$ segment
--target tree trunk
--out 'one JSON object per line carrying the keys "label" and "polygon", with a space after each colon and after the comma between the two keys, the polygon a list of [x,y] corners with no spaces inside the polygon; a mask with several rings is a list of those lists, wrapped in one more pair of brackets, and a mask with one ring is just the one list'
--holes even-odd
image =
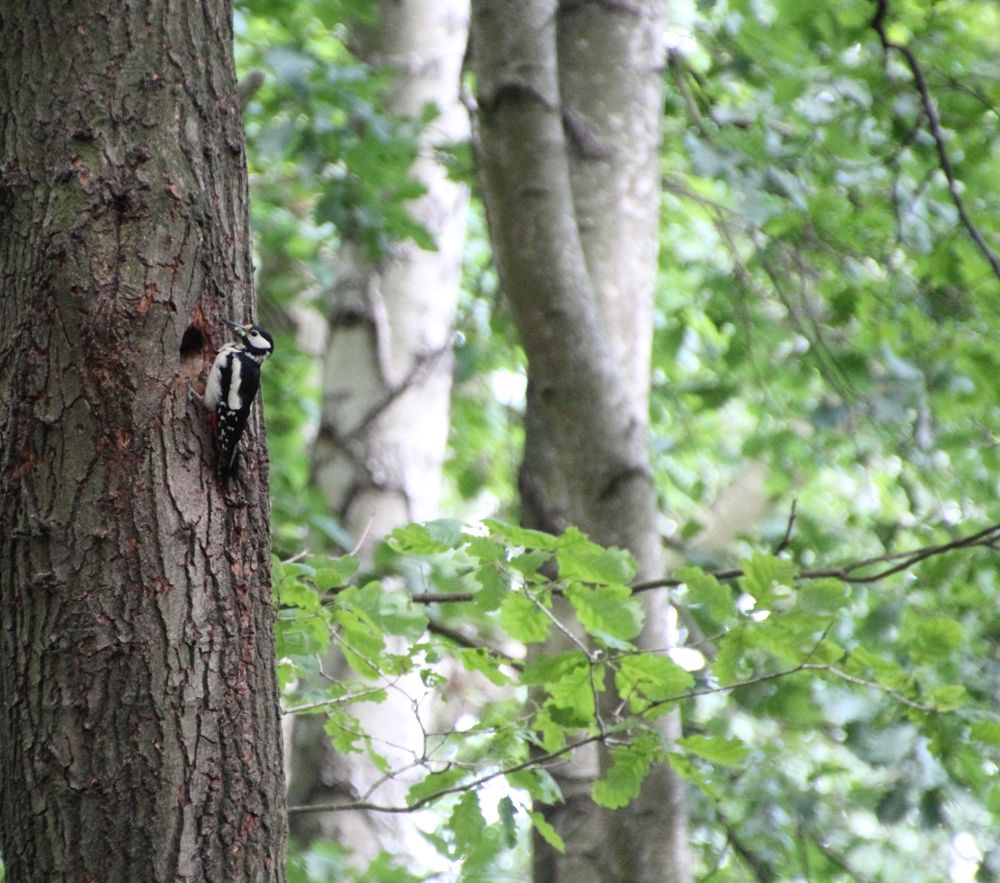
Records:
{"label": "tree trunk", "polygon": [[459,290],[467,197],[466,187],[449,180],[432,153],[435,145],[457,142],[466,136],[467,121],[458,93],[468,22],[468,0],[384,0],[378,25],[356,33],[359,53],[368,63],[398,70],[401,77],[389,101],[389,111],[401,117],[418,117],[428,102],[435,104],[440,114],[422,138],[421,153],[411,172],[428,191],[408,205],[409,212],[434,236],[438,251],[426,251],[409,241],[397,243],[377,266],[367,262],[360,247],[347,241],[338,256],[340,266],[331,317],[331,333],[325,360],[321,424],[314,454],[316,479],[344,525],[355,537],[367,536],[366,549],[395,526],[436,516],[447,436],[451,378],[451,337]]}
{"label": "tree trunk", "polygon": [[631,4],[563,2],[559,6],[557,29],[559,88],[575,215],[589,275],[613,356],[622,369],[635,412],[645,423],[648,406],[654,296],[659,243],[660,163],[664,93],[662,35],[667,25],[663,0],[648,0]]}
{"label": "tree trunk", "polygon": [[[659,2],[616,4],[561,3],[559,14],[552,0],[479,0],[473,3],[473,44],[476,69],[481,174],[498,268],[528,360],[529,384],[524,458],[520,478],[524,521],[556,532],[574,523],[600,543],[628,547],[638,559],[640,579],[661,576],[664,564],[657,522],[658,510],[647,450],[647,407],[658,214],[658,160],[661,93],[657,36],[663,24]],[[689,881],[690,867],[681,785],[665,765],[653,771],[636,802],[613,814],[589,802],[589,784],[604,759],[581,757],[562,784],[567,803],[548,814],[568,845],[563,857],[536,838],[534,868],[537,881]],[[668,647],[673,627],[664,598],[649,599],[642,646]],[[661,731],[667,742],[677,734],[677,718],[666,717]]]}
{"label": "tree trunk", "polygon": [[[362,542],[362,555],[395,526],[436,517],[447,441],[452,369],[451,340],[460,284],[467,201],[466,187],[449,180],[433,154],[434,145],[458,142],[466,136],[468,120],[459,98],[461,66],[467,36],[469,0],[383,0],[378,24],[354,34],[358,53],[368,63],[397,69],[401,76],[388,105],[400,117],[418,117],[428,101],[437,105],[438,116],[425,133],[412,174],[424,184],[427,193],[407,206],[411,213],[435,238],[437,251],[425,251],[411,242],[398,242],[377,266],[366,260],[360,246],[346,241],[338,253],[339,266],[324,371],[321,425],[314,452],[314,475],[330,506],[350,534]],[[366,792],[380,775],[362,755],[336,756],[322,728],[322,715],[296,720],[291,798],[293,804],[317,803]],[[380,848],[401,849],[400,817],[360,813],[293,816],[293,830],[299,838],[332,837],[352,847],[359,858],[370,859]],[[355,709],[369,733],[392,733],[394,743],[419,745],[422,735],[402,685],[385,702]],[[388,802],[402,802],[409,783],[398,779],[386,782],[378,794]],[[327,671],[350,677],[339,657],[329,660]],[[424,689],[414,677],[413,689],[419,694]],[[401,764],[413,759],[404,753],[398,759]]]}
{"label": "tree trunk", "polygon": [[5,712],[0,718],[0,821],[7,878],[13,881],[283,881],[286,827],[270,592],[267,466],[259,417],[249,433],[241,480],[223,488],[215,480],[205,414],[188,395],[227,336],[220,317],[249,318],[254,308],[243,140],[233,68],[230,3],[138,0],[109,14],[95,5],[14,1],[0,7],[0,95],[4,164],[0,172],[0,534],[0,697]]}

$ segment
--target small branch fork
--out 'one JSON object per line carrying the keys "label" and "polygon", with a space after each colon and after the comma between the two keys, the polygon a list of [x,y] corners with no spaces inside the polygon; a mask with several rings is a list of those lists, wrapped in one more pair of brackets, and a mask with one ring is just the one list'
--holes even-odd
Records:
{"label": "small branch fork", "polygon": [[940,167],[946,178],[949,192],[962,224],[990,266],[995,276],[1000,280],[1000,258],[989,246],[966,210],[961,194],[960,185],[947,149],[945,136],[941,126],[940,118],[922,68],[913,52],[908,46],[894,42],[887,36],[886,21],[889,11],[889,0],[875,0],[876,11],[870,25],[878,36],[885,52],[894,51],[902,57],[910,71],[917,89],[935,146]]}
{"label": "small branch fork", "polygon": [[[905,551],[876,556],[834,567],[804,570],[797,577],[802,580],[830,578],[853,584],[870,584],[904,571],[927,559],[960,550],[978,547],[997,548],[1000,541],[1000,523],[995,523],[969,536]],[[476,592],[457,592],[453,593],[426,592],[413,594],[411,598],[414,603],[428,604],[437,603],[467,603],[475,600]],[[635,594],[661,588],[678,588],[684,581],[673,577],[633,583],[630,587]],[[720,581],[732,581],[744,575],[743,569],[738,568],[706,572]],[[795,516],[795,510],[793,506],[786,534],[791,532]],[[777,548],[780,552],[788,545],[788,539],[783,537]],[[887,565],[872,572],[865,572],[879,565]],[[555,587],[552,594],[561,594],[561,590]]]}
{"label": "small branch fork", "polygon": [[[995,523],[973,534],[943,543],[930,545],[906,551],[876,556],[834,567],[806,570],[797,575],[798,580],[834,579],[850,584],[871,584],[906,570],[927,559],[959,550],[982,547],[996,549],[1000,540],[1000,523]],[[484,650],[515,670],[522,670],[524,662],[494,648],[480,644],[457,630],[431,619],[428,625],[430,631],[462,647]],[[475,600],[476,592],[455,592],[451,593],[425,592],[412,594],[411,601],[421,604],[448,603],[469,603]],[[635,594],[662,588],[679,588],[684,581],[673,577],[655,580],[632,583],[631,588]],[[789,543],[797,513],[793,502],[784,536],[776,546],[775,555],[784,550]],[[745,574],[739,567],[725,570],[705,572],[721,582],[732,582]],[[533,599],[561,630],[565,628],[537,599]],[[342,698],[317,704],[340,704],[351,699]],[[562,589],[556,586],[551,589],[552,595],[562,595]],[[590,660],[594,661],[589,652],[583,650]],[[583,647],[574,639],[578,647]],[[879,568],[867,573],[872,568]]]}
{"label": "small branch fork", "polygon": [[[626,719],[612,725],[599,722],[599,731],[579,738],[560,748],[506,767],[499,768],[470,780],[435,791],[409,804],[393,805],[364,800],[293,806],[288,809],[289,815],[321,812],[366,811],[393,814],[401,814],[415,812],[443,797],[476,789],[492,780],[528,769],[548,766],[580,748],[595,743],[605,744],[634,725],[634,720]],[[757,676],[735,684],[704,687],[650,703],[643,713],[648,714],[662,707],[701,696],[723,692],[731,692],[807,671],[824,673],[859,686],[869,687],[886,693],[901,704],[927,714],[937,713],[937,709],[910,699],[902,694],[883,685],[849,673],[833,666],[809,662],[810,654],[804,661],[790,668]]]}
{"label": "small branch fork", "polygon": [[493,771],[472,780],[439,790],[407,805],[397,806],[364,801],[293,806],[288,809],[289,815],[317,812],[332,812],[361,810],[397,814],[414,812],[445,796],[475,789],[499,777],[509,775],[527,769],[546,765],[584,746],[604,740],[606,736],[602,734],[594,734],[583,737],[556,750],[539,756],[531,757],[520,763]]}
{"label": "small branch fork", "polygon": [[[876,556],[839,566],[801,571],[797,578],[802,580],[821,579],[835,579],[852,584],[870,584],[904,571],[927,559],[958,550],[979,547],[996,548],[1000,537],[1000,523],[995,523],[979,532],[944,543],[931,545],[907,551]],[[662,579],[632,584],[632,590],[637,593],[658,588],[675,588],[682,584],[682,579]],[[731,581],[744,575],[742,569],[734,568],[708,573],[721,581]],[[864,572],[879,565],[888,565],[871,572]]]}
{"label": "small branch fork", "polygon": [[[471,779],[439,790],[404,805],[383,804],[369,799],[369,795],[353,801],[295,806],[289,808],[289,814],[351,811],[358,810],[394,814],[415,812],[444,797],[477,788],[495,779],[529,769],[552,765],[578,749],[591,744],[608,744],[635,725],[635,718],[619,718],[609,723],[596,718],[597,731],[581,737],[556,750],[504,767],[500,767]],[[799,574],[798,579],[831,578],[854,584],[872,583],[905,570],[929,558],[964,549],[983,547],[995,549],[1000,541],[1000,522],[967,536],[907,551],[875,556],[837,567],[804,571]],[[734,684],[703,686],[650,703],[638,716],[648,715],[665,706],[711,694],[731,692],[805,672],[812,672],[859,686],[878,690],[905,707],[926,714],[938,714],[940,709],[911,698],[898,690],[835,666],[812,661],[815,648],[801,662],[788,668],[762,674]],[[472,601],[475,593],[425,593],[424,597],[414,595],[414,600],[425,603]],[[312,711],[326,705],[365,700],[364,694],[355,694],[333,700],[286,709],[286,713]],[[632,584],[634,592],[681,585],[682,580],[666,579]],[[732,569],[712,574],[721,581],[730,581],[742,575],[742,569]],[[785,535],[779,543],[779,550],[787,546],[795,519],[795,509],[793,505]],[[426,754],[410,766],[418,766],[431,759]],[[446,633],[442,636],[459,638],[459,643],[469,645],[466,639]],[[592,664],[598,661],[579,644]],[[554,624],[565,629],[554,616]]]}

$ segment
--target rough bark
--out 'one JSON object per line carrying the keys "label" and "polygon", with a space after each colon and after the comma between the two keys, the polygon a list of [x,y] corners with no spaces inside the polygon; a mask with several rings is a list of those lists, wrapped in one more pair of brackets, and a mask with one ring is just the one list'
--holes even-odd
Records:
{"label": "rough bark", "polygon": [[[611,4],[567,3],[527,0],[515,3],[480,0],[473,3],[473,48],[478,81],[477,97],[481,172],[498,269],[527,355],[529,381],[524,458],[520,477],[523,517],[528,523],[554,531],[575,523],[599,542],[627,547],[637,556],[641,578],[661,576],[664,563],[657,523],[658,510],[647,450],[647,407],[653,288],[656,265],[660,91],[656,37],[663,23],[659,2]],[[653,771],[636,802],[614,814],[589,803],[589,783],[603,759],[581,757],[561,783],[567,803],[551,811],[548,818],[564,835],[568,852],[562,857],[536,838],[533,874],[538,881],[688,881],[690,873],[682,790],[666,766]],[[673,626],[664,602],[650,599],[642,645],[662,647],[669,643]],[[666,718],[662,733],[668,741],[676,734],[677,719]]]}
{"label": "rough bark", "polygon": [[232,56],[231,5],[227,2],[139,0],[108,13],[97,5],[15,0],[0,7],[0,140],[4,151],[0,177],[0,551],[0,753],[0,825],[7,879],[14,881],[283,880],[286,826],[270,597],[267,468],[259,417],[251,432],[241,481],[224,489],[215,482],[205,415],[188,394],[225,338],[219,318],[252,316],[253,300],[245,166]]}
{"label": "rough bark", "polygon": [[[368,63],[396,68],[401,76],[388,104],[393,114],[418,117],[426,103],[434,102],[439,114],[423,136],[420,154],[412,170],[428,191],[407,207],[436,240],[437,251],[424,251],[411,242],[398,243],[377,265],[365,259],[362,248],[346,241],[338,253],[339,266],[324,367],[321,424],[314,452],[314,475],[330,506],[366,554],[381,537],[400,524],[436,517],[447,438],[452,366],[451,337],[459,290],[467,197],[466,187],[449,180],[433,154],[434,145],[452,143],[465,137],[468,121],[459,99],[460,72],[468,28],[468,0],[383,0],[378,25],[355,33],[356,50]],[[335,756],[322,729],[321,716],[296,721],[291,799],[293,804],[319,803],[366,792],[379,775],[359,756]],[[380,848],[401,848],[400,818],[361,813],[293,816],[293,829],[299,838],[332,837],[352,846],[359,858],[370,858]],[[405,692],[393,691],[386,702],[357,709],[368,732],[393,733],[394,743],[420,745],[421,734]],[[402,802],[407,782],[387,781],[378,794],[388,802]],[[350,676],[338,659],[329,660],[327,670]]]}

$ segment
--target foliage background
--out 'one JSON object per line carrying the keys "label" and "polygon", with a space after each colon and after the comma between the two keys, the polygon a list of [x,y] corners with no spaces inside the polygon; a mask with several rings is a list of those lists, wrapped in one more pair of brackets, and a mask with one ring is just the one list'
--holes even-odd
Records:
{"label": "foliage background", "polygon": [[[687,566],[676,589],[691,653],[686,656],[629,654],[634,620],[627,555],[514,529],[524,366],[494,277],[481,209],[472,218],[458,328],[447,516],[458,519],[400,531],[384,546],[373,572],[356,573],[350,542],[310,490],[308,448],[318,409],[318,367],[303,327],[321,326],[341,232],[358,236],[374,257],[399,237],[432,246],[405,208],[417,191],[406,175],[422,120],[395,120],[383,109],[388,76],[359,64],[348,51],[349,24],[370,14],[366,2],[250,2],[238,6],[237,51],[241,69],[265,74],[246,106],[262,323],[279,330],[279,356],[269,367],[266,394],[276,556],[310,555],[277,568],[287,707],[329,701],[331,735],[341,749],[377,752],[381,734],[358,734],[347,695],[302,695],[295,687],[333,631],[378,698],[399,671],[416,666],[447,709],[417,760],[435,772],[411,793],[411,804],[454,787],[421,816],[427,871],[448,879],[523,879],[528,795],[554,800],[546,774],[527,768],[467,791],[467,783],[525,762],[528,734],[547,751],[600,732],[591,707],[603,674],[632,681],[635,700],[620,721],[630,737],[599,799],[623,801],[657,750],[641,728],[651,704],[682,696],[688,736],[670,761],[692,781],[690,809],[702,880],[993,880],[1000,874],[997,693],[1000,676],[996,558],[992,544],[933,556],[871,583],[799,579],[796,574],[950,541],[997,520],[997,211],[1000,12],[993,2],[843,2],[822,8],[790,1],[671,3],[659,295],[652,408],[654,450],[667,539]],[[765,476],[767,515],[726,550],[699,550],[698,539],[725,489],[755,469]],[[575,593],[575,615],[604,651],[521,665],[522,648],[554,627],[545,610],[552,587]],[[327,844],[293,858],[293,880],[346,879],[343,848]],[[362,879],[421,879],[419,868],[385,858]],[[441,161],[474,184],[471,149],[457,144]],[[412,595],[472,593],[469,602],[413,603]],[[547,700],[536,709],[524,703],[526,684],[544,684]],[[745,575],[720,585],[705,572],[733,566]],[[563,568],[557,587],[542,573],[553,555]],[[929,125],[928,99],[940,123]]]}

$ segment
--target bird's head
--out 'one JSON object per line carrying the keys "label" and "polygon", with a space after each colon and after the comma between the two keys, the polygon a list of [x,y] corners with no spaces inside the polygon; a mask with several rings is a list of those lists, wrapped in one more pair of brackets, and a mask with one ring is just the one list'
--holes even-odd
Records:
{"label": "bird's head", "polygon": [[250,354],[261,358],[265,358],[273,353],[274,343],[272,335],[254,323],[242,324],[226,319],[222,321],[231,328],[241,340],[244,347]]}

